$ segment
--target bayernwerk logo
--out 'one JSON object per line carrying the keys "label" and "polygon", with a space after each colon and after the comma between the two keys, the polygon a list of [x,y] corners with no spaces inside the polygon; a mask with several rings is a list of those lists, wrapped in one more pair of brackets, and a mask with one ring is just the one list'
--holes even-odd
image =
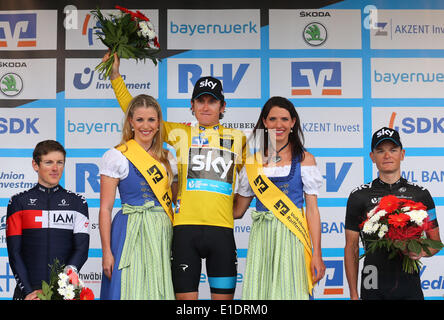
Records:
{"label": "bayernwerk logo", "polygon": [[306,43],[311,46],[320,46],[326,42],[327,38],[327,30],[321,23],[317,22],[312,22],[306,26],[303,31],[303,38]]}
{"label": "bayernwerk logo", "polygon": [[0,91],[5,95],[9,97],[17,96],[22,90],[23,88],[23,82],[20,76],[15,73],[5,73],[0,79]]}

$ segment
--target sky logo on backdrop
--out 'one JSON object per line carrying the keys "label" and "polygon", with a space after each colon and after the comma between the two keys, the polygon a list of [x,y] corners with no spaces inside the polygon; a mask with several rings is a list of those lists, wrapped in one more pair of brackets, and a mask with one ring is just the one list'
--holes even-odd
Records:
{"label": "sky logo on backdrop", "polygon": [[0,48],[10,48],[37,47],[37,13],[22,13],[20,14],[0,14]]}
{"label": "sky logo on backdrop", "polygon": [[291,94],[294,96],[303,96],[303,95],[316,97],[327,96],[333,96],[342,95],[342,85],[341,62],[329,61],[299,61],[291,63]]}

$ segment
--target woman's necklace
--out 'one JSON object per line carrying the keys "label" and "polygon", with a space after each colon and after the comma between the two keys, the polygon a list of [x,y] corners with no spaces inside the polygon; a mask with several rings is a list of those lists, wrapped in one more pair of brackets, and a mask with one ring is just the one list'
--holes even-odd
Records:
{"label": "woman's necklace", "polygon": [[287,143],[281,148],[277,151],[276,150],[276,155],[271,157],[270,160],[275,163],[277,163],[281,161],[283,159],[279,156],[279,152],[280,152],[285,148],[288,146],[289,142],[288,140]]}
{"label": "woman's necklace", "polygon": [[147,152],[147,154],[153,145],[153,141],[154,142],[153,140],[149,148],[145,150]]}

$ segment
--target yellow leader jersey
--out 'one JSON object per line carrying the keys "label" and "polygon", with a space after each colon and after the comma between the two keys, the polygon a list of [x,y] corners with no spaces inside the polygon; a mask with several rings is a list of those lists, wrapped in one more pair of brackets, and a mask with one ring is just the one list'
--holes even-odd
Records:
{"label": "yellow leader jersey", "polygon": [[[178,166],[178,188],[177,205],[174,216],[174,225],[207,225],[233,228],[233,194],[237,173],[244,165],[247,154],[246,137],[240,130],[226,128],[219,124],[211,127],[198,126],[189,126],[184,124],[171,122],[163,122],[165,142],[172,146],[176,151]],[[132,98],[121,77],[111,81],[111,82],[121,108],[125,111]]]}

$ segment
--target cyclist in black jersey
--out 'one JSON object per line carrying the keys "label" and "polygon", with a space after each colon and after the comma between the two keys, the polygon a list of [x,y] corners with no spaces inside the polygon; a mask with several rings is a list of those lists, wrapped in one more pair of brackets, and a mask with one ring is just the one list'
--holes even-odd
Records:
{"label": "cyclist in black jersey", "polygon": [[[372,139],[370,156],[379,171],[379,177],[367,184],[362,185],[353,190],[348,198],[345,221],[346,241],[344,252],[344,261],[351,299],[359,299],[357,287],[359,263],[359,237],[363,243],[364,250],[367,246],[366,239],[358,226],[366,219],[367,213],[377,205],[381,198],[389,194],[423,203],[426,207],[433,226],[427,234],[428,238],[440,240],[438,223],[436,217],[435,204],[429,192],[424,188],[412,183],[401,177],[401,171],[400,166],[405,154],[398,132],[390,128],[384,127],[375,132]],[[389,260],[389,254],[384,248],[366,256],[361,276],[361,287],[360,298],[368,300],[373,299],[423,299],[419,273],[408,274],[402,270],[402,256],[397,256]],[[418,256],[410,251],[409,256],[414,260],[428,255],[422,251]],[[438,250],[430,249],[432,255],[436,254]]]}
{"label": "cyclist in black jersey", "polygon": [[32,164],[34,169],[38,174],[38,183],[33,188],[15,195],[11,199],[8,205],[7,212],[6,233],[9,262],[17,283],[13,299],[38,300],[37,292],[41,291],[42,279],[49,283],[50,269],[49,265],[54,263],[55,257],[63,264],[77,270],[81,268],[87,259],[89,246],[89,223],[88,206],[84,198],[63,188],[58,184],[63,172],[66,153],[62,145],[51,139],[38,143],[34,151]]}

